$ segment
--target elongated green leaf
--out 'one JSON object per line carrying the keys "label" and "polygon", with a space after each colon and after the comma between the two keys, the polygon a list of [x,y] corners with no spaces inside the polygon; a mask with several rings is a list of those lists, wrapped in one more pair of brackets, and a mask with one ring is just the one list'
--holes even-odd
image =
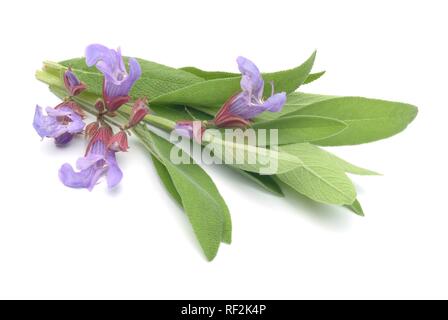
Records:
{"label": "elongated green leaf", "polygon": [[[182,67],[184,68],[180,68],[180,70],[186,71],[191,73],[206,80],[210,80],[217,79],[237,77],[241,75],[237,73],[218,71],[207,71],[194,67]],[[317,80],[325,74],[325,70],[320,72],[314,73],[308,75],[307,79],[305,80],[303,84],[307,84]]]}
{"label": "elongated green leaf", "polygon": [[394,135],[404,130],[415,118],[418,111],[416,107],[409,104],[357,97],[339,97],[311,104],[301,108],[294,112],[288,114],[288,116],[295,115],[310,115],[330,117],[338,119],[348,124],[348,128],[337,135],[332,137],[313,142],[313,143],[326,146],[350,145],[366,143],[386,138]]}
{"label": "elongated green leaf", "polygon": [[[240,91],[240,77],[235,77],[231,78],[223,78],[206,81],[191,85],[155,98],[152,102],[192,106],[194,107],[199,106],[213,108],[218,108],[231,96]],[[300,66],[296,68],[284,71],[262,74],[265,81],[265,96],[270,96],[270,82],[273,81],[275,85],[276,91],[284,91],[288,93],[295,91],[307,78],[314,62],[315,56],[314,52],[311,57],[304,63]]]}
{"label": "elongated green leaf", "polygon": [[310,144],[305,143],[303,144],[298,144],[282,146],[280,149],[296,156],[301,161],[301,165],[295,169],[284,174],[276,175],[280,180],[291,187],[298,192],[318,202],[340,205],[350,205],[356,200],[356,192],[354,186],[350,180],[339,166],[330,160],[325,151],[321,150],[317,147]]}
{"label": "elongated green leaf", "polygon": [[360,216],[364,216],[364,212],[362,207],[359,201],[357,200],[356,199],[354,203],[350,205],[346,205],[345,207],[346,207],[350,210],[356,214]]}
{"label": "elongated green leaf", "polygon": [[209,120],[213,118],[212,116],[192,108],[188,108],[184,106],[166,105],[151,104],[150,108],[153,114],[166,118],[173,121],[184,120]]}
{"label": "elongated green leaf", "polygon": [[320,71],[322,72],[313,73],[309,75],[303,84],[308,84],[313,82],[319,79],[327,72],[323,71]]}
{"label": "elongated green leaf", "polygon": [[169,173],[164,164],[153,155],[151,155],[151,158],[153,162],[155,168],[162,182],[167,190],[180,206],[182,207],[182,200],[178,192],[177,191]]}
{"label": "elongated green leaf", "polygon": [[194,67],[183,67],[179,69],[185,71],[202,78],[206,80],[212,80],[217,79],[228,78],[239,77],[240,75],[241,74],[231,72],[217,71],[207,71]]}
{"label": "elongated green leaf", "polygon": [[326,151],[328,156],[330,160],[339,166],[345,172],[354,174],[359,175],[382,175],[376,172],[357,166],[350,163],[345,160],[338,157],[332,153]]}
{"label": "elongated green leaf", "polygon": [[296,157],[284,151],[280,150],[269,149],[246,143],[242,140],[241,142],[236,139],[229,139],[227,136],[223,138],[219,131],[216,135],[212,130],[206,130],[202,136],[204,148],[203,153],[209,155],[211,160],[217,160],[221,163],[230,165],[234,167],[242,170],[264,175],[272,175],[280,173],[284,173],[292,170],[301,164],[300,160]]}
{"label": "elongated green leaf", "polygon": [[285,117],[270,121],[254,123],[253,128],[256,129],[278,129],[278,143],[279,145],[296,143],[309,142],[323,139],[337,134],[344,130],[347,126],[344,122],[334,119],[322,117],[308,116],[292,116],[290,117]]}
{"label": "elongated green leaf", "polygon": [[221,241],[231,243],[231,221],[227,206],[210,178],[199,166],[192,164],[182,164],[174,165],[170,160],[170,153],[173,146],[167,141],[148,131],[142,126],[135,127],[135,132],[149,150],[158,160],[162,162],[170,176],[172,183],[179,195],[183,206],[193,227],[195,233],[207,258],[211,260],[215,257]]}

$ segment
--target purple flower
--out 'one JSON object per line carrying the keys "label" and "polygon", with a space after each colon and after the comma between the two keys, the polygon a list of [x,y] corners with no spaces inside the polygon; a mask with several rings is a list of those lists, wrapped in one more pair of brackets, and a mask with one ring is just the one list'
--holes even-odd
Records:
{"label": "purple flower", "polygon": [[105,77],[103,91],[103,97],[109,110],[113,111],[119,108],[122,104],[126,103],[130,100],[129,93],[136,80],[138,80],[141,75],[141,69],[138,61],[134,58],[129,58],[129,73],[127,72],[121,53],[120,49],[116,50],[111,49],[99,44],[91,44],[86,49],[86,63],[89,67],[96,65],[97,69],[101,71]]}
{"label": "purple flower", "polygon": [[249,120],[266,111],[275,112],[279,112],[282,108],[286,101],[286,92],[276,93],[275,95],[272,87],[272,95],[267,100],[263,100],[264,81],[258,68],[253,62],[243,57],[238,57],[237,61],[239,69],[242,74],[241,85],[242,91],[229,99],[222,107],[215,117],[215,124],[220,127],[235,125],[240,126],[244,126],[244,120]]}
{"label": "purple flower", "polygon": [[82,132],[85,125],[80,115],[70,107],[70,104],[62,104],[56,108],[47,107],[46,110],[47,115],[44,115],[41,107],[37,105],[33,122],[33,126],[39,135],[43,138],[45,137],[54,138],[57,145],[64,145],[71,141],[74,135]]}
{"label": "purple flower", "polygon": [[123,174],[118,165],[116,159],[115,152],[108,149],[107,145],[112,133],[110,128],[101,127],[89,145],[87,153],[85,157],[78,159],[76,166],[79,172],[75,172],[71,165],[66,163],[59,169],[59,177],[63,184],[72,188],[87,188],[90,192],[101,177],[106,175],[109,189],[110,188],[114,187],[121,181]]}
{"label": "purple flower", "polygon": [[67,71],[64,74],[64,83],[67,90],[71,96],[75,96],[79,94],[86,89],[86,85],[78,79],[74,73],[72,71],[70,67],[69,67]]}

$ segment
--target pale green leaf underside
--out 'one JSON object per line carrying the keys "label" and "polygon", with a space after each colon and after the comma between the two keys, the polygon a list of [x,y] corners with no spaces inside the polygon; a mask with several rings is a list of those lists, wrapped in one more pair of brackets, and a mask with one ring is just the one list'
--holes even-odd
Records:
{"label": "pale green leaf underside", "polygon": [[293,170],[284,174],[276,175],[280,180],[291,187],[298,192],[318,202],[340,205],[350,205],[356,200],[356,192],[352,183],[343,170],[328,157],[326,152],[310,144],[305,143],[283,146],[280,149],[296,156],[301,162],[300,166]]}
{"label": "pale green leaf underside", "polygon": [[344,206],[346,207],[350,210],[356,214],[360,216],[364,216],[364,212],[362,207],[359,201],[360,200],[355,200],[354,204]]}

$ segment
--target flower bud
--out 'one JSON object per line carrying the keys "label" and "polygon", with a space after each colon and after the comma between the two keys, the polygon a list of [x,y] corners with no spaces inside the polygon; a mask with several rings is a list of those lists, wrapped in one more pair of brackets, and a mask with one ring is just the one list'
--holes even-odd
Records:
{"label": "flower bud", "polygon": [[128,144],[128,140],[127,135],[125,131],[120,131],[111,138],[108,145],[108,149],[116,152],[120,151],[125,152],[127,151],[129,147]]}
{"label": "flower bud", "polygon": [[78,79],[74,73],[72,71],[70,67],[69,67],[67,71],[64,74],[64,83],[66,88],[70,95],[71,96],[75,96],[79,94],[86,89],[86,85]]}
{"label": "flower bud", "polygon": [[135,101],[135,102],[132,108],[132,110],[129,122],[128,127],[132,127],[136,125],[141,121],[142,121],[145,116],[149,113],[149,110],[147,106],[147,98],[140,98]]}

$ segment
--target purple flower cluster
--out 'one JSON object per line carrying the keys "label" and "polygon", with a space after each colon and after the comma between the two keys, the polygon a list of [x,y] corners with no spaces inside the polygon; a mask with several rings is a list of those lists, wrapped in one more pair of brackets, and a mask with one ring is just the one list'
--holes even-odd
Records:
{"label": "purple flower cluster", "polygon": [[[223,105],[213,119],[208,123],[219,128],[245,128],[250,124],[250,120],[256,117],[265,111],[274,112],[280,112],[286,101],[286,92],[274,94],[274,89],[272,84],[272,95],[266,100],[263,99],[264,85],[264,81],[260,72],[256,65],[248,59],[243,57],[238,57],[237,62],[239,70],[242,74],[241,83],[240,83],[242,91],[230,97]],[[193,125],[193,121],[179,121],[176,126],[175,130],[180,135],[193,137],[197,140],[199,139],[194,135]],[[202,128],[202,134],[205,128]]]}
{"label": "purple flower cluster", "polygon": [[96,185],[101,177],[105,176],[109,187],[114,187],[121,181],[123,174],[118,165],[116,158],[116,152],[128,150],[127,130],[138,124],[149,112],[146,98],[138,99],[134,103],[128,123],[121,127],[119,132],[114,134],[112,129],[105,120],[106,116],[113,117],[118,109],[131,100],[129,93],[135,83],[141,75],[141,69],[137,59],[129,58],[129,73],[126,69],[120,50],[113,50],[98,44],[94,44],[87,47],[86,52],[86,63],[89,67],[94,65],[104,74],[103,87],[103,98],[95,106],[98,111],[97,120],[85,126],[84,120],[84,114],[80,106],[76,103],[74,98],[86,89],[86,85],[80,81],[70,67],[64,74],[64,83],[68,96],[63,103],[54,108],[47,108],[45,116],[41,107],[37,106],[33,123],[34,128],[41,137],[54,138],[57,145],[65,145],[72,140],[75,135],[84,132],[89,141],[85,156],[76,161],[76,172],[70,164],[63,164],[59,171],[59,177],[64,185],[74,188],[86,188],[90,191]]}

